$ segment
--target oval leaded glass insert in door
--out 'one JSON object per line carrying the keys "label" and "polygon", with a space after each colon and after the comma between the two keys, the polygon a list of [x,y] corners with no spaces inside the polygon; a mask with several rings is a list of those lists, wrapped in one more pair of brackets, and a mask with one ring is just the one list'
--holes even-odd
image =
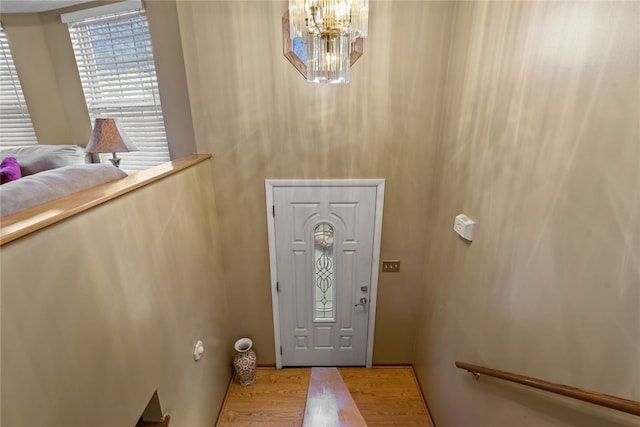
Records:
{"label": "oval leaded glass insert in door", "polygon": [[334,229],[329,223],[319,223],[314,230],[314,314],[314,321],[335,321],[335,280],[334,267],[335,263],[334,252]]}

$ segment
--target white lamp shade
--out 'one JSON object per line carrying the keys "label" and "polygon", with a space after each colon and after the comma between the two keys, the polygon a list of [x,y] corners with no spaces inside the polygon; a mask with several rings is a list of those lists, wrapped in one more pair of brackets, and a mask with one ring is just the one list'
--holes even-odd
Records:
{"label": "white lamp shade", "polygon": [[119,121],[113,118],[96,118],[92,136],[85,150],[88,153],[112,153],[121,152],[138,151],[137,147],[129,138],[124,131]]}

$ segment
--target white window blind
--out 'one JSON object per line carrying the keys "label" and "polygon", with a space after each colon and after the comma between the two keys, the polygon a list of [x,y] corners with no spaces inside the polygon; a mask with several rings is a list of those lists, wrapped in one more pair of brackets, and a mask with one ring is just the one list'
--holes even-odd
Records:
{"label": "white window blind", "polygon": [[[92,124],[95,118],[118,118],[127,134],[140,151],[118,154],[122,159],[121,168],[128,172],[145,169],[163,162],[170,160],[169,152],[157,82],[150,35],[144,9],[132,10],[85,18],[78,21],[69,23],[69,29],[84,93]],[[104,158],[112,157],[109,153]]]}
{"label": "white window blind", "polygon": [[0,29],[0,146],[15,146],[34,145],[38,143],[24,97],[22,90],[4,31]]}

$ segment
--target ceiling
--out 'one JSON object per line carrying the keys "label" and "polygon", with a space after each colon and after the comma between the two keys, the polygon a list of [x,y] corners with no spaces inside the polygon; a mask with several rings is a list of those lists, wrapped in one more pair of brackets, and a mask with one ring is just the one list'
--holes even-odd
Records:
{"label": "ceiling", "polygon": [[28,13],[41,12],[65,7],[77,4],[85,3],[92,0],[0,0],[0,13]]}

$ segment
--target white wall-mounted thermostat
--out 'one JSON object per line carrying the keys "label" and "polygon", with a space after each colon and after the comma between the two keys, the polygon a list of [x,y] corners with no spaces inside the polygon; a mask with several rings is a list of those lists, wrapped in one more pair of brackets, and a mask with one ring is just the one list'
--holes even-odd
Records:
{"label": "white wall-mounted thermostat", "polygon": [[455,217],[454,225],[454,229],[460,236],[469,241],[473,240],[474,233],[474,229],[476,222],[472,220],[463,214],[460,214]]}

